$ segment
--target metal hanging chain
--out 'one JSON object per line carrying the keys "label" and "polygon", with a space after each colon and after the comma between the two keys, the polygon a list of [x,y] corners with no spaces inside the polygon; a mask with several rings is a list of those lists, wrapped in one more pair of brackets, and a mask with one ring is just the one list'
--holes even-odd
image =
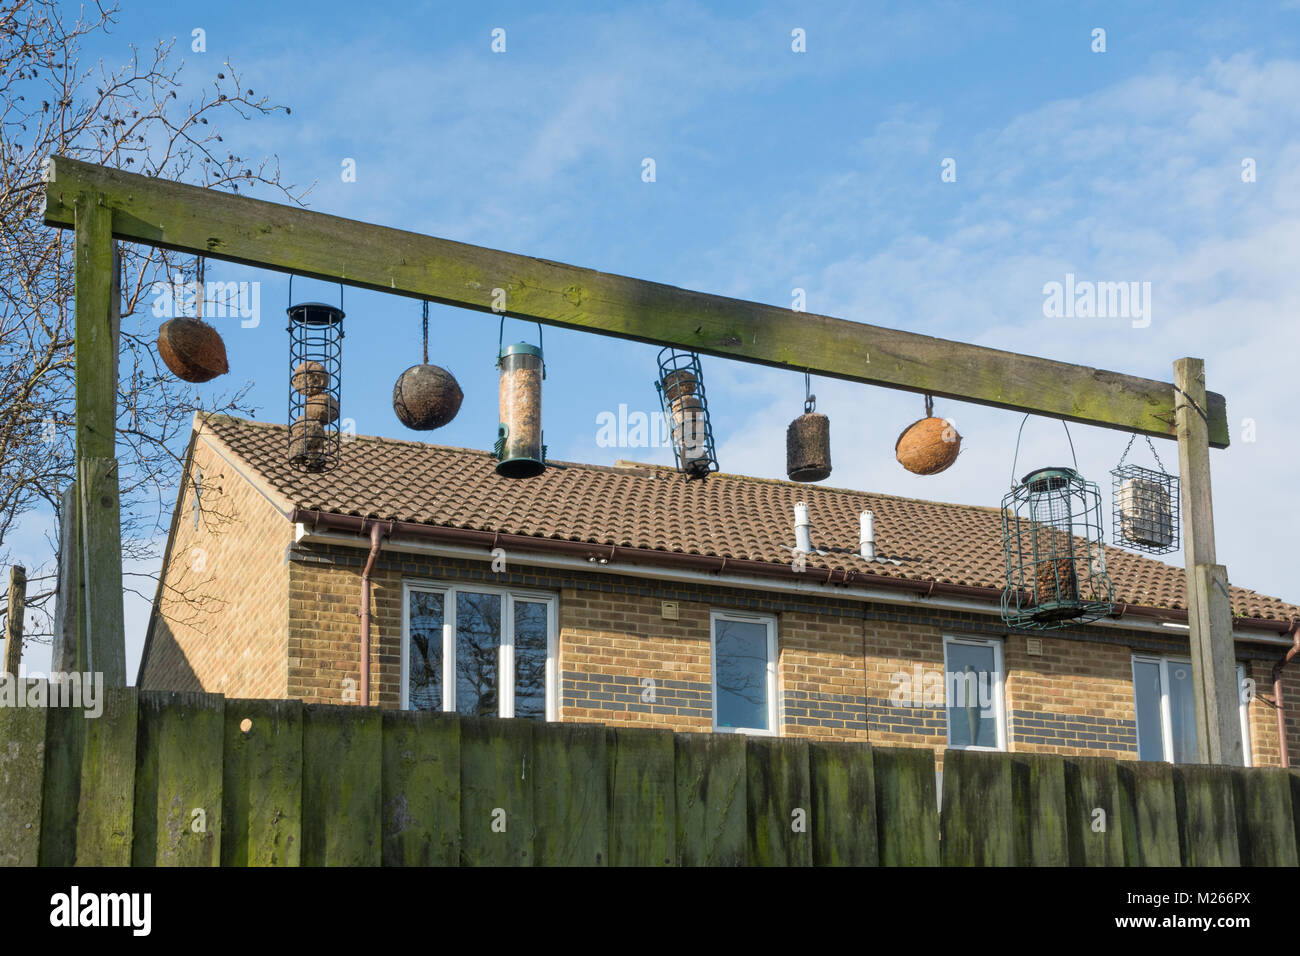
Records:
{"label": "metal hanging chain", "polygon": [[[1169,474],[1164,467],[1162,462],[1150,437],[1143,435],[1146,441],[1161,473],[1165,475]],[[1133,444],[1137,437],[1138,433],[1134,432],[1130,438],[1123,454],[1116,467],[1117,469],[1123,466],[1128,454]]]}
{"label": "metal hanging chain", "polygon": [[804,408],[805,414],[809,414],[814,411],[816,402],[816,397],[811,391],[811,374],[806,369],[805,374],[805,399]]}
{"label": "metal hanging chain", "polygon": [[423,303],[422,328],[423,350],[423,364],[428,366],[428,339],[429,317],[429,304],[426,299]]}
{"label": "metal hanging chain", "polygon": [[[1015,452],[1013,460],[1011,486],[1013,489],[1017,486],[1016,471],[1016,465],[1018,461],[1018,454],[1024,426],[1030,416],[1028,412],[1022,420],[1017,436]],[[1069,434],[1068,425],[1064,420],[1061,420],[1069,442],[1075,471],[1078,471],[1077,457],[1070,433]]]}
{"label": "metal hanging chain", "polygon": [[925,413],[927,418],[933,417],[933,396],[927,392],[925,395]]}
{"label": "metal hanging chain", "polygon": [[196,279],[197,283],[196,296],[196,311],[198,320],[202,320],[204,315],[204,308],[206,296],[205,289],[205,258],[201,255],[196,257]]}

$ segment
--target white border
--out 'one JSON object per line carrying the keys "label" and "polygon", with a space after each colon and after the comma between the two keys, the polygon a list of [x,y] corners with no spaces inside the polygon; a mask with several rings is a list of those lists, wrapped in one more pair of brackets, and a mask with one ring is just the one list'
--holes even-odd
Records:
{"label": "white border", "polygon": [[[1005,670],[1003,654],[1003,640],[999,638],[978,638],[961,635],[945,634],[943,638],[943,659],[945,734],[947,746],[951,749],[1004,752],[1008,750],[1008,723],[1005,698]],[[947,697],[949,682],[948,647],[952,644],[991,647],[994,653],[994,682],[993,686],[997,745],[993,747],[973,745],[954,745],[951,740],[951,728],[948,716],[950,707]]]}
{"label": "white border", "polygon": [[[738,733],[765,736],[780,736],[780,729],[777,694],[777,621],[774,615],[752,614],[727,610],[711,610],[709,623],[710,635],[710,678],[711,720],[713,732],[722,733]],[[720,620],[742,623],[757,623],[765,625],[767,632],[767,656],[766,679],[768,700],[767,705],[769,729],[729,727],[719,727],[717,713],[717,678],[716,623]]]}

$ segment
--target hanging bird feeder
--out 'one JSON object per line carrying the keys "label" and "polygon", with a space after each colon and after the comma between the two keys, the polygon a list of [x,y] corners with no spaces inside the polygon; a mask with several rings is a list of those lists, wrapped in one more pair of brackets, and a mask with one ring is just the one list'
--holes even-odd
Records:
{"label": "hanging bird feeder", "polygon": [[926,417],[913,423],[904,430],[896,441],[896,459],[909,471],[915,474],[926,476],[940,473],[952,465],[960,453],[961,438],[952,423],[945,419],[933,417],[933,398],[928,393],[925,397],[925,409]]}
{"label": "hanging bird feeder", "polygon": [[678,469],[689,478],[705,478],[709,473],[719,471],[709,416],[701,366],[697,353],[679,351],[672,347],[665,347],[658,355],[659,377],[655,384],[660,397],[661,407],[670,426],[671,441]]}
{"label": "hanging bird feeder", "polygon": [[204,260],[199,256],[196,268],[198,292],[196,299],[198,317],[176,316],[160,325],[157,341],[158,354],[171,372],[183,381],[201,384],[229,371],[224,341],[214,327],[203,321]]}
{"label": "hanging bird feeder", "polygon": [[454,376],[443,368],[428,363],[428,330],[429,304],[426,300],[423,304],[423,363],[406,369],[398,378],[394,386],[392,402],[395,413],[404,426],[414,430],[431,430],[444,426],[454,419],[463,401],[463,393]]}
{"label": "hanging bird feeder", "polygon": [[1150,437],[1146,438],[1158,470],[1124,463],[1137,435],[1133,434],[1117,467],[1112,470],[1113,540],[1115,544],[1150,553],[1163,554],[1178,550],[1180,546],[1179,515],[1179,478],[1165,471]]}
{"label": "hanging bird feeder", "polygon": [[1077,466],[1040,468],[1015,481],[1014,459],[1012,490],[1002,499],[1002,527],[1006,568],[1006,585],[1002,597],[1002,618],[1008,624],[1022,628],[1051,629],[1098,619],[1112,613],[1114,593],[1105,565],[1099,488],[1079,475]]}
{"label": "hanging bird feeder", "polygon": [[789,424],[787,431],[787,475],[791,481],[814,482],[823,480],[831,475],[829,420],[827,416],[815,412],[816,396],[812,394],[810,374],[805,373],[805,395],[804,413]]}
{"label": "hanging bird feeder", "polygon": [[497,365],[500,371],[499,413],[500,417],[494,453],[498,461],[496,473],[511,478],[531,478],[545,471],[546,448],[543,443],[542,422],[542,383],[545,377],[541,326],[539,322],[539,342],[537,346],[521,342],[502,348],[505,315],[502,316]]}
{"label": "hanging bird feeder", "polygon": [[[317,302],[293,304],[287,309],[290,340],[289,441],[288,455],[290,465],[300,471],[317,473],[331,470],[341,461],[341,439],[339,430],[343,326],[342,289],[340,285],[340,307]],[[292,303],[292,276],[290,276],[290,299]]]}

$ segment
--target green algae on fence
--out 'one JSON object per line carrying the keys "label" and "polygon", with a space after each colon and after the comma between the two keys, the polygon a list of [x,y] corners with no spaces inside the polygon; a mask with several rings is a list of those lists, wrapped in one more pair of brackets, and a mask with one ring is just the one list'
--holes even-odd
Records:
{"label": "green algae on fence", "polygon": [[298,866],[301,860],[302,830],[303,732],[302,703],[296,700],[231,700],[226,703],[224,731],[221,858],[225,866]]}
{"label": "green algae on fence", "polygon": [[532,723],[528,721],[465,716],[461,721],[461,822],[460,863],[464,866],[531,866],[533,862],[533,784],[537,769],[532,759]]}
{"label": "green algae on fence", "polygon": [[1178,803],[1183,863],[1188,866],[1239,866],[1241,862],[1238,839],[1236,810],[1232,769],[1220,766],[1190,765],[1175,767],[1175,795]]}
{"label": "green algae on fence", "polygon": [[935,784],[935,754],[928,748],[889,748],[877,747],[873,749],[873,762],[880,866],[936,866],[940,864],[940,827]]}
{"label": "green algae on fence", "polygon": [[604,725],[568,723],[536,723],[532,733],[533,768],[534,866],[605,866],[609,859],[609,834],[607,776],[607,749]]}
{"label": "green algae on fence", "polygon": [[[45,707],[6,707],[0,707],[0,866],[36,866],[39,861],[43,799],[43,767],[45,763],[47,716],[51,711]],[[31,677],[17,680],[16,693],[26,698],[28,688],[37,681]]]}
{"label": "green algae on fence", "polygon": [[947,750],[944,758],[942,814],[941,819],[941,857],[944,866],[1011,866],[1016,864],[1016,837],[1013,807],[1014,791],[1013,765],[1004,754],[966,750]]}
{"label": "green algae on fence", "polygon": [[99,718],[86,719],[76,829],[76,864],[80,866],[129,866],[132,859],[138,701],[136,689],[105,687],[103,709]]}
{"label": "green algae on fence", "polygon": [[78,708],[53,708],[47,712],[46,723],[40,845],[40,865],[69,867],[76,863],[77,814],[80,794],[85,718],[84,711]]}
{"label": "green algae on fence", "polygon": [[672,731],[646,728],[606,728],[608,782],[610,864],[616,866],[673,866],[676,861],[676,797],[674,735]]}
{"label": "green algae on fence", "polygon": [[1070,757],[1065,759],[1066,810],[1071,866],[1123,866],[1126,862],[1123,800],[1115,760],[1101,757]]}
{"label": "green algae on fence", "polygon": [[677,861],[679,866],[743,866],[746,862],[747,845],[746,824],[746,741],[740,734],[677,734],[675,744],[676,828]]}
{"label": "green algae on fence", "polygon": [[1069,852],[1064,758],[1051,754],[1011,754],[1010,758],[1013,777],[1013,814],[1016,845],[1016,866],[1066,866],[1069,862]]}
{"label": "green algae on fence", "polygon": [[876,866],[879,862],[875,786],[871,745],[859,743],[816,741],[808,744],[810,780],[810,805],[813,864],[817,866]]}
{"label": "green algae on fence", "polygon": [[352,706],[307,705],[303,713],[302,866],[373,866],[381,864],[381,833],[382,711]]}
{"label": "green algae on fence", "polygon": [[747,738],[746,746],[747,863],[752,866],[811,866],[813,858],[809,816],[811,809],[808,745],[806,741],[798,738]]}
{"label": "green algae on fence", "polygon": [[1290,790],[1291,775],[1283,768],[1261,768],[1250,770],[1234,768],[1232,772],[1242,864],[1246,866],[1298,866],[1294,810]]}
{"label": "green algae on fence", "polygon": [[1132,866],[1178,866],[1182,863],[1174,779],[1174,766],[1168,762],[1125,762],[1117,765],[1124,801],[1125,863]]}
{"label": "green algae on fence", "polygon": [[460,826],[461,754],[460,727],[458,715],[427,711],[383,711],[383,834],[382,861],[384,866],[457,866],[460,853]]}

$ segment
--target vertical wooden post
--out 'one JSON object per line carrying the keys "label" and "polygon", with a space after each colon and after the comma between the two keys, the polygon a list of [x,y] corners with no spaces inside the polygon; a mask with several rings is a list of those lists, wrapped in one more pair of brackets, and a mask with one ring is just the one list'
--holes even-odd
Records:
{"label": "vertical wooden post", "polygon": [[117,462],[114,457],[120,297],[116,254],[112,234],[112,213],[100,195],[82,193],[75,202],[76,431],[78,536],[84,597],[78,608],[78,670],[103,673],[105,687],[125,687],[125,664],[120,527]]}
{"label": "vertical wooden post", "polygon": [[50,670],[51,675],[78,671],[77,637],[78,606],[84,601],[80,587],[78,537],[76,532],[78,507],[77,486],[75,480],[64,490],[60,507],[59,575],[57,586]]}
{"label": "vertical wooden post", "polygon": [[3,672],[18,677],[22,651],[22,637],[25,609],[26,575],[23,566],[15,565],[11,567],[9,582]]}
{"label": "vertical wooden post", "polygon": [[1182,496],[1182,526],[1184,538],[1187,600],[1191,657],[1195,688],[1199,762],[1240,766],[1244,761],[1239,719],[1235,658],[1226,568],[1216,564],[1212,505],[1204,365],[1202,359],[1182,358],[1174,363],[1175,402]]}

